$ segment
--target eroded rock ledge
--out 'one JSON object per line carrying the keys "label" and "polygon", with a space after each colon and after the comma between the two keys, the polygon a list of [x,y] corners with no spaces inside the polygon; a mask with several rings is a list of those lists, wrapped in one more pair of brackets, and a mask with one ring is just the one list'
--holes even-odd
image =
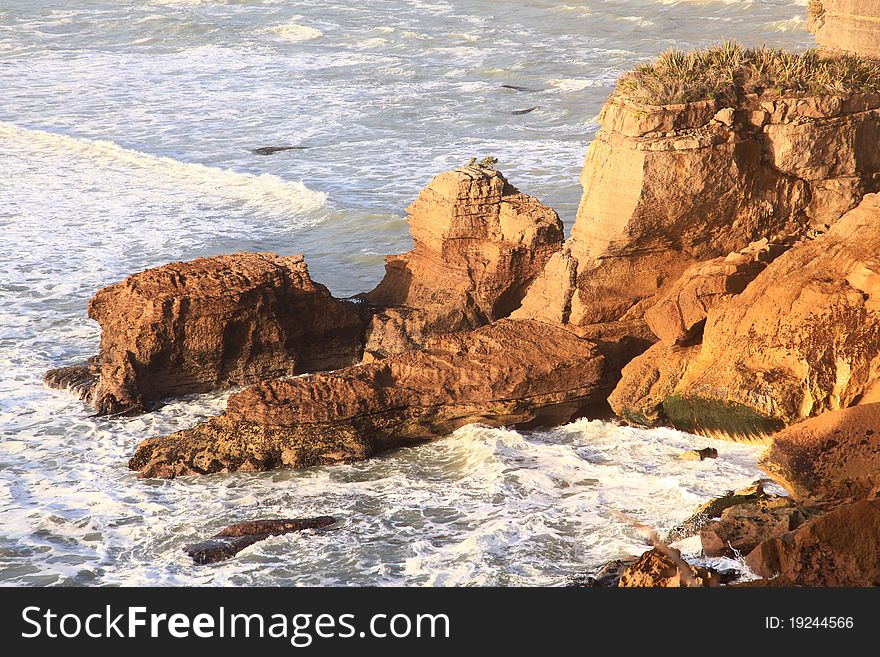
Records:
{"label": "eroded rock ledge", "polygon": [[[868,195],[860,206],[835,223],[826,234],[799,242],[767,265],[741,293],[700,297],[707,305],[701,342],[693,346],[679,346],[675,340],[683,334],[677,321],[660,333],[665,339],[628,364],[609,402],[620,416],[646,423],[667,420],[681,429],[718,431],[727,434],[768,433],[821,413],[879,399],[880,387],[880,195]],[[700,265],[680,280],[683,289],[660,301],[659,309],[695,295],[685,293],[690,281],[705,273],[707,265]],[[657,309],[657,315],[699,317],[698,313]]]}
{"label": "eroded rock ledge", "polygon": [[360,358],[363,319],[353,304],[334,299],[325,287],[312,281],[302,256],[283,257],[267,253],[238,253],[169,264],[133,275],[122,282],[103,289],[89,302],[89,316],[101,325],[100,355],[83,366],[50,371],[45,380],[52,387],[72,387],[101,414],[141,411],[164,398],[255,382],[265,378],[316,370],[333,369],[355,362]]}
{"label": "eroded rock ledge", "polygon": [[533,322],[504,319],[471,332],[461,332],[430,339],[424,348],[365,365],[341,369],[334,372],[265,382],[230,397],[226,413],[188,430],[142,442],[128,465],[146,477],[171,477],[190,474],[300,467],[360,460],[390,448],[406,446],[444,435],[466,424],[477,422],[493,426],[554,424],[564,423],[598,401],[594,393],[602,374],[602,358],[593,344],[564,331]]}

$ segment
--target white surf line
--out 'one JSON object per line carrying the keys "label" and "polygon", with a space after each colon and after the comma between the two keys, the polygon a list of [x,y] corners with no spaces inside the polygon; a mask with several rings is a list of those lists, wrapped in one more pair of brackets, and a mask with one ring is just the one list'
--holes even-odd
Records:
{"label": "white surf line", "polygon": [[[28,152],[41,149],[52,155],[69,155],[93,161],[100,166],[125,168],[137,170],[164,185],[192,190],[200,195],[217,197],[241,203],[248,207],[280,217],[313,212],[324,206],[327,200],[327,193],[311,191],[302,182],[285,180],[273,174],[256,174],[242,173],[223,168],[179,161],[169,157],[154,155],[123,147],[111,141],[74,137],[59,133],[21,127],[9,122],[0,121],[0,150],[5,145],[13,153],[20,148]],[[17,143],[21,146],[10,146]]]}

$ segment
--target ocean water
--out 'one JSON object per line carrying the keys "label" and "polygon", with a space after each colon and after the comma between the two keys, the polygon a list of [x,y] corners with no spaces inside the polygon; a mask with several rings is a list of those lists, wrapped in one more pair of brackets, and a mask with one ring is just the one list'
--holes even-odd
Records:
{"label": "ocean water", "polygon": [[[142,268],[240,249],[305,254],[314,278],[341,296],[368,290],[382,277],[384,255],[410,248],[403,209],[434,174],[477,156],[494,155],[512,183],[555,207],[570,230],[580,193],[578,174],[600,108],[619,74],[668,47],[696,47],[724,38],[801,49],[813,44],[804,28],[805,0],[362,0],[358,2],[220,0],[84,1],[3,0],[0,14],[0,585],[203,584],[556,585],[611,558],[644,551],[644,538],[620,514],[665,530],[687,516],[700,501],[756,479],[756,446],[717,442],[664,429],[645,431],[587,419],[554,430],[526,433],[471,425],[440,441],[351,466],[159,481],[139,481],[125,466],[138,440],[184,428],[223,409],[225,393],[189,397],[137,418],[93,418],[85,404],[41,384],[43,371],[96,353],[99,328],[85,316],[87,301],[96,290]],[[180,547],[241,519],[332,514],[340,520],[330,531],[276,537],[254,546],[222,565],[195,567]],[[675,459],[679,451],[712,444],[721,453],[718,461],[696,462]],[[253,155],[251,148],[276,145],[307,146],[270,156]]]}

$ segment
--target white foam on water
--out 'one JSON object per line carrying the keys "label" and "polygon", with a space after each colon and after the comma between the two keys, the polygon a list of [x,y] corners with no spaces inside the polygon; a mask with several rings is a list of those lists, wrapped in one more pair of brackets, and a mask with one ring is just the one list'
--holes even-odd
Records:
{"label": "white foam on water", "polygon": [[547,82],[562,92],[577,92],[592,87],[598,87],[607,86],[608,81],[599,79],[552,79]]}
{"label": "white foam on water", "polygon": [[188,187],[201,195],[230,199],[241,202],[246,206],[280,216],[311,213],[323,207],[327,200],[327,193],[311,191],[301,182],[284,180],[272,174],[250,174],[194,163],[182,162],[169,157],[154,155],[123,147],[111,141],[79,138],[53,132],[25,128],[0,120],[0,137],[11,150],[43,150],[49,153],[90,160],[95,167],[125,167],[136,171],[153,182],[157,179],[164,180],[170,185]]}
{"label": "white foam on water", "polygon": [[[295,21],[290,21],[270,28],[269,32],[281,39],[291,42],[296,42],[309,41],[320,38],[324,35],[320,30],[300,23]],[[300,20],[300,17],[295,20]]]}
{"label": "white foam on water", "polygon": [[[166,0],[151,7],[135,2],[65,4],[65,13],[49,15],[35,3],[20,2],[15,25],[0,16],[4,122],[0,123],[0,513],[0,584],[371,584],[380,585],[555,584],[610,559],[645,550],[644,540],[617,512],[666,530],[707,498],[757,478],[756,447],[708,441],[669,430],[642,431],[588,420],[533,434],[471,425],[436,443],[348,466],[160,481],[140,481],[125,465],[139,440],[183,429],[222,411],[227,393],[185,398],[138,418],[94,418],[86,405],[41,383],[44,370],[95,354],[99,327],[85,317],[88,299],[99,289],[145,267],[238,249],[304,253],[317,280],[350,293],[372,288],[383,273],[382,255],[410,248],[403,210],[432,176],[473,156],[495,155],[512,183],[557,209],[570,226],[581,193],[577,176],[602,103],[619,74],[668,47],[704,45],[725,36],[762,41],[770,24],[792,20],[802,2],[606,1],[552,6],[545,2],[467,3],[392,1],[329,4]],[[209,567],[196,567],[181,549],[233,522],[256,518],[332,514],[341,521],[332,530],[277,537],[250,547],[233,560]],[[720,450],[716,461],[696,462],[677,460],[677,452],[709,445]],[[795,29],[772,33],[779,46],[804,47],[813,39]],[[303,144],[311,148],[261,158],[249,152],[255,146]],[[533,95],[500,88],[503,83],[538,89]],[[508,11],[504,22],[487,20],[501,5]],[[689,555],[699,548],[692,538],[681,545]],[[541,110],[519,117],[510,113],[533,106]],[[656,24],[647,31],[626,16]]]}

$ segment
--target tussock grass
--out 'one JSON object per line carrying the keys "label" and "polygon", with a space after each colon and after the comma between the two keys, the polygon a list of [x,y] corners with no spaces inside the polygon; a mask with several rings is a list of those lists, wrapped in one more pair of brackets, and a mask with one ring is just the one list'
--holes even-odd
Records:
{"label": "tussock grass", "polygon": [[820,56],[818,49],[797,53],[764,47],[747,49],[734,41],[727,41],[703,50],[687,52],[675,49],[663,52],[654,62],[641,65],[618,81],[615,93],[630,100],[650,105],[663,105],[721,98],[735,99],[738,93],[751,93],[757,90],[765,90],[781,94],[827,95],[857,92],[880,92],[880,64],[854,55]]}

